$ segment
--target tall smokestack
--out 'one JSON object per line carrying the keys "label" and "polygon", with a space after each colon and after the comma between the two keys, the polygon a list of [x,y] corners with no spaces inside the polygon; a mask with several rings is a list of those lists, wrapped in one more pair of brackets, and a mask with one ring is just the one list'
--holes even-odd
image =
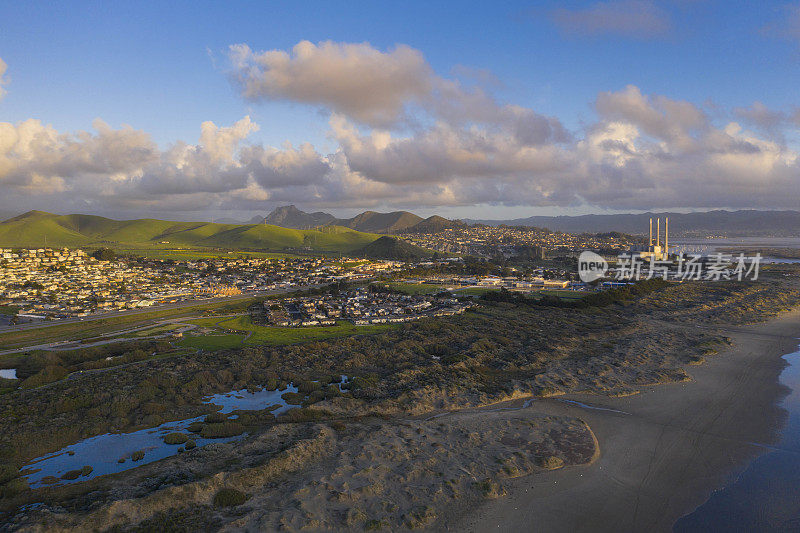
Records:
{"label": "tall smokestack", "polygon": [[660,246],[661,243],[660,238],[660,218],[658,218],[657,221],[657,234],[656,245],[659,246]]}
{"label": "tall smokestack", "polygon": [[652,249],[653,244],[652,239],[652,216],[649,220],[649,236],[648,247],[648,251],[651,251]]}
{"label": "tall smokestack", "polygon": [[664,256],[668,256],[669,252],[668,245],[668,217],[666,217],[665,220],[665,237]]}

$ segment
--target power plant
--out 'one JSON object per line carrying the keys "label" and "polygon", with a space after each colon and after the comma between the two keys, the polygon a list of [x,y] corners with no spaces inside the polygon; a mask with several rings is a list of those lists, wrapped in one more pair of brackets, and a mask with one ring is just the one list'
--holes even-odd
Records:
{"label": "power plant", "polygon": [[632,253],[638,253],[640,258],[649,261],[651,258],[658,261],[663,260],[667,260],[669,257],[668,230],[668,217],[665,217],[665,231],[663,245],[662,244],[660,230],[660,218],[656,218],[656,232],[655,241],[653,238],[653,219],[649,218],[649,236],[647,250],[632,250]]}

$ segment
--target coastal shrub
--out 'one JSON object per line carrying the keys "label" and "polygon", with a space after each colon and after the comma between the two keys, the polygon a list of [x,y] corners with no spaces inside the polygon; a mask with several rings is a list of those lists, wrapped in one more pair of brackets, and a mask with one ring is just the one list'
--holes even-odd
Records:
{"label": "coastal shrub", "polygon": [[320,390],[316,390],[311,393],[305,403],[309,403],[310,404],[315,403],[321,401],[325,399],[326,395],[325,391]]}
{"label": "coastal shrub", "polygon": [[187,440],[184,446],[185,450],[190,450],[195,448],[196,446],[196,444],[194,440]]}
{"label": "coastal shrub", "polygon": [[564,466],[564,461],[560,457],[554,456],[545,456],[537,458],[537,464],[541,467],[549,470],[556,469],[560,468]]}
{"label": "coastal shrub", "polygon": [[240,435],[244,432],[244,427],[241,423],[233,421],[228,421],[220,423],[204,424],[200,434],[204,438],[222,438]]}
{"label": "coastal shrub", "polygon": [[19,472],[17,467],[10,464],[2,464],[0,467],[0,485],[1,485],[19,476]]}
{"label": "coastal shrub", "polygon": [[302,404],[305,395],[300,393],[292,392],[286,392],[281,395],[281,397],[287,404],[292,405],[298,405]]}
{"label": "coastal shrub", "polygon": [[76,470],[72,470],[68,471],[61,476],[61,479],[66,480],[74,480],[81,476],[82,470],[78,469]]}
{"label": "coastal shrub", "polygon": [[207,414],[204,420],[207,423],[220,423],[226,421],[228,417],[228,415],[217,412]]}
{"label": "coastal shrub", "polygon": [[488,478],[483,481],[477,482],[474,484],[484,497],[488,498],[493,499],[506,495],[505,489],[496,482]]}
{"label": "coastal shrub", "polygon": [[404,525],[409,529],[413,529],[422,528],[432,523],[436,518],[436,513],[434,508],[430,506],[419,506],[404,516]]}
{"label": "coastal shrub", "polygon": [[269,391],[273,391],[278,389],[278,387],[279,383],[277,378],[269,378],[264,386],[265,390]]}
{"label": "coastal shrub", "polygon": [[238,490],[230,488],[222,488],[214,495],[213,503],[215,507],[231,507],[241,505],[246,502],[249,497],[249,495]]}
{"label": "coastal shrub", "polygon": [[182,444],[189,440],[189,436],[183,433],[178,432],[174,432],[168,434],[164,436],[164,442],[169,445],[173,445]]}
{"label": "coastal shrub", "polygon": [[304,408],[293,408],[281,415],[282,420],[288,422],[307,422],[321,420],[330,418],[331,413],[327,411],[319,409],[311,409],[303,407]]}
{"label": "coastal shrub", "polygon": [[13,497],[29,488],[27,481],[23,478],[15,478],[1,485],[0,486],[0,499]]}
{"label": "coastal shrub", "polygon": [[298,391],[307,394],[309,394],[322,388],[322,384],[318,382],[310,381],[301,381],[298,385]]}
{"label": "coastal shrub", "polygon": [[144,458],[145,454],[144,450],[140,450],[133,452],[131,455],[131,460],[134,461],[138,461]]}
{"label": "coastal shrub", "polygon": [[202,430],[203,424],[203,422],[197,421],[191,423],[187,426],[187,430],[192,433],[198,433]]}
{"label": "coastal shrub", "polygon": [[26,379],[20,384],[20,388],[26,389],[38,387],[42,385],[60,380],[67,376],[69,372],[66,368],[56,365],[52,365],[46,367],[36,374]]}
{"label": "coastal shrub", "polygon": [[81,472],[81,476],[85,477],[91,474],[94,468],[88,465],[86,465],[79,471]]}

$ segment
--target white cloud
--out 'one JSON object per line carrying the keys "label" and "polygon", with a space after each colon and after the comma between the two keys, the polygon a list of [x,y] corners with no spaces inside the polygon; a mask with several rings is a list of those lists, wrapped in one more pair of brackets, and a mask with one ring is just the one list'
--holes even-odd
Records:
{"label": "white cloud", "polygon": [[235,70],[234,75],[245,98],[255,100],[268,99],[292,101],[324,106],[335,111],[343,112],[366,124],[382,126],[393,123],[400,119],[408,102],[422,99],[431,89],[433,73],[420,52],[402,44],[389,51],[382,52],[365,43],[335,43],[327,40],[316,45],[308,41],[301,41],[289,52],[278,50],[254,52],[245,44],[230,46],[230,58]]}
{"label": "white cloud", "polygon": [[309,143],[274,147],[251,143],[248,139],[259,127],[246,116],[228,127],[202,122],[197,143],[178,142],[160,149],[147,133],[126,126],[116,129],[97,119],[91,132],[64,133],[33,119],[15,123],[0,123],[0,208],[163,213],[169,218],[179,211],[203,213],[207,209],[262,210],[284,202],[308,206],[365,208],[383,206],[406,208],[492,204],[512,206],[568,206],[588,204],[599,208],[632,209],[691,207],[735,207],[796,208],[800,203],[800,165],[797,152],[783,142],[781,133],[798,119],[790,112],[770,110],[760,102],[722,114],[754,128],[757,134],[733,122],[723,124],[692,103],[657,95],[646,95],[636,85],[599,93],[593,105],[598,117],[579,131],[569,132],[558,119],[518,105],[499,102],[487,87],[436,76],[419,52],[402,45],[384,53],[365,44],[301,43],[290,53],[275,51],[255,53],[244,45],[231,48],[246,97],[273,98],[329,107],[331,153],[322,153]]}

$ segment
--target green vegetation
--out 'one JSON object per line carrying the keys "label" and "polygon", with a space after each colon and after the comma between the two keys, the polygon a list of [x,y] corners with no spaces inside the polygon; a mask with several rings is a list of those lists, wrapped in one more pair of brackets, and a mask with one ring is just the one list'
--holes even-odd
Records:
{"label": "green vegetation", "polygon": [[512,302],[524,305],[532,305],[583,309],[591,307],[604,307],[614,304],[619,304],[651,293],[668,287],[670,283],[660,278],[648,279],[625,287],[590,293],[578,298],[567,299],[551,294],[544,294],[538,298],[526,296],[520,293],[515,293],[504,289],[483,295],[482,300],[498,302]]}
{"label": "green vegetation", "polygon": [[550,470],[556,469],[560,468],[564,466],[564,461],[562,458],[555,456],[543,456],[538,459],[537,464],[542,468]]}
{"label": "green vegetation", "polygon": [[351,251],[353,255],[370,258],[409,261],[422,259],[432,257],[434,252],[411,244],[395,237],[383,236],[358,249]]}
{"label": "green vegetation", "polygon": [[206,438],[223,438],[241,435],[245,430],[244,426],[239,421],[224,421],[226,422],[214,423],[204,423],[200,432],[201,437]]}
{"label": "green vegetation", "polygon": [[[335,326],[315,327],[274,327],[254,325],[249,316],[240,316],[219,321],[215,319],[190,322],[200,325],[210,326],[212,325],[229,330],[241,331],[250,334],[243,342],[249,345],[283,345],[322,340],[359,334],[373,334],[389,330],[397,326],[386,324],[356,326],[346,321],[339,321]],[[198,339],[207,338],[213,338],[213,336],[195,337],[198,343],[203,343]],[[181,345],[191,345],[182,341]],[[229,341],[219,341],[223,344]]]}
{"label": "green vegetation", "polygon": [[117,253],[121,255],[141,257],[157,260],[190,261],[198,260],[217,259],[221,258],[226,259],[250,258],[265,259],[297,258],[302,256],[296,254],[246,251],[240,250],[236,251],[189,247],[178,249],[173,249],[149,247],[116,247]]}
{"label": "green vegetation", "polygon": [[102,247],[91,253],[91,256],[100,261],[112,261],[116,259],[116,254],[114,250],[104,247]]}
{"label": "green vegetation", "polygon": [[145,360],[156,354],[175,352],[173,347],[166,341],[147,340],[108,344],[61,351],[49,351],[39,350],[7,356],[0,367],[15,368],[21,389],[34,388],[63,379],[72,372],[102,369]]}
{"label": "green vegetation", "polygon": [[198,349],[208,351],[213,351],[237,348],[242,346],[244,335],[229,334],[215,335],[217,334],[201,335],[187,334],[178,342],[178,346],[186,348]]}
{"label": "green vegetation", "polygon": [[119,248],[158,247],[163,245],[215,248],[230,250],[276,251],[297,250],[310,250],[341,253],[352,252],[377,239],[378,235],[361,232],[337,226],[329,226],[315,230],[299,230],[259,224],[236,225],[199,222],[181,222],[147,219],[120,221],[92,215],[67,215],[63,216],[37,211],[32,211],[0,223],[0,245],[10,247],[62,246],[77,247],[101,244],[108,250]]}
{"label": "green vegetation", "polygon": [[183,433],[178,432],[174,432],[168,434],[164,436],[164,442],[169,445],[173,445],[184,444],[189,440],[189,436]]}
{"label": "green vegetation", "polygon": [[222,488],[215,495],[213,501],[215,507],[229,507],[241,505],[246,502],[249,497],[248,495],[238,490],[230,488]]}

